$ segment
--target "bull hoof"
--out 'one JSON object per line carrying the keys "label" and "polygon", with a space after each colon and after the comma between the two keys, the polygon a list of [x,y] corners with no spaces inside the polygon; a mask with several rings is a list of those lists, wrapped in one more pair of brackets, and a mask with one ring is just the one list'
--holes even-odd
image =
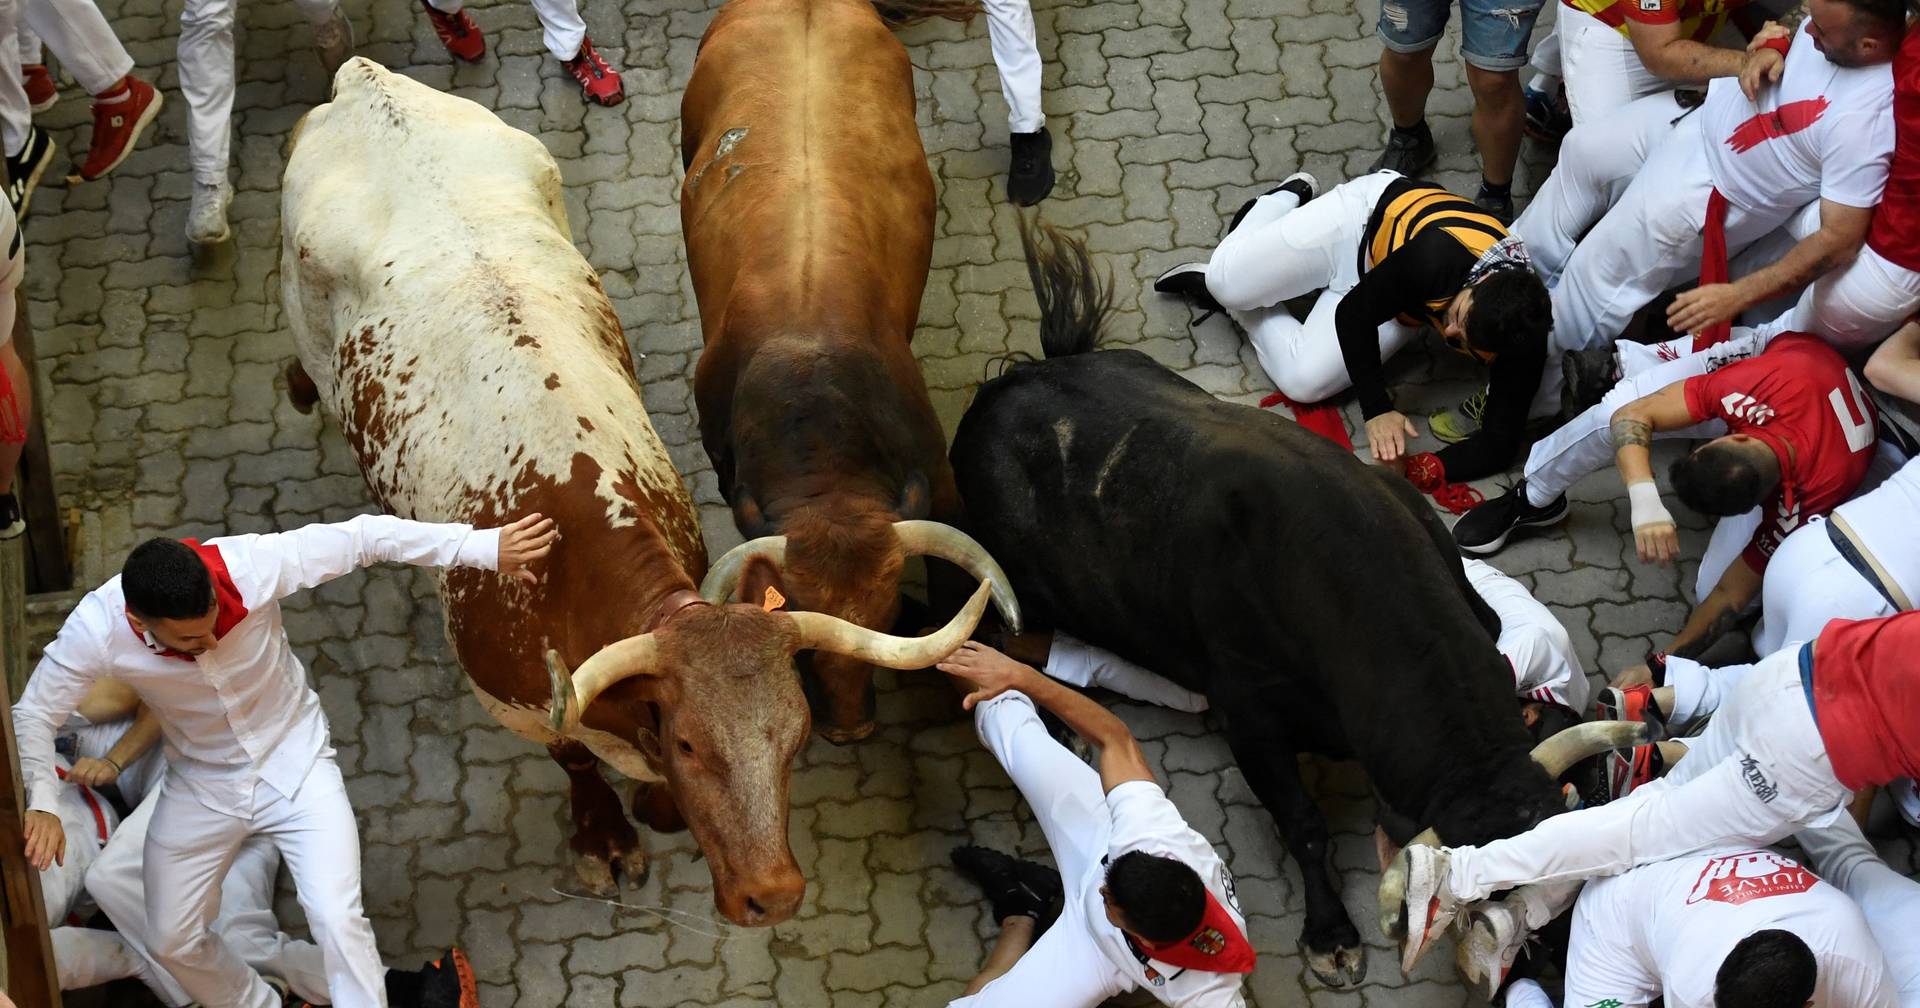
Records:
{"label": "bull hoof", "polygon": [[1311,971],[1321,982],[1332,988],[1347,988],[1360,985],[1368,972],[1364,947],[1337,947],[1329,953],[1316,953],[1302,942],[1300,947]]}
{"label": "bull hoof", "polygon": [[873,734],[878,726],[875,720],[867,720],[851,726],[843,727],[822,724],[818,728],[819,734],[830,743],[837,745],[844,745],[864,740]]}
{"label": "bull hoof", "polygon": [[637,887],[645,882],[650,872],[650,860],[645,852],[637,848],[613,856],[577,855],[575,863],[576,877],[584,891],[591,895],[602,898],[614,898],[620,895],[622,881]]}

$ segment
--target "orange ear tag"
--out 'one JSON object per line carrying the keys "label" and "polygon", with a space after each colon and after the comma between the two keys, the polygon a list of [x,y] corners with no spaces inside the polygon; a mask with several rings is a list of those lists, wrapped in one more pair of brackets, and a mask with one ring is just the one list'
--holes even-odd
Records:
{"label": "orange ear tag", "polygon": [[763,611],[773,611],[782,607],[786,599],[778,590],[771,586],[767,585],[762,602]]}

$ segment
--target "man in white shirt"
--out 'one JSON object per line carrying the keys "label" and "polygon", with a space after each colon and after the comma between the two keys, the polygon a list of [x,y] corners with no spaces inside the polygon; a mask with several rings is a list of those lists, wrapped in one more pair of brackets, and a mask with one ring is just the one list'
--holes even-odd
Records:
{"label": "man in white shirt", "polygon": [[272,534],[223,537],[205,542],[152,539],[130,553],[121,574],[84,598],[50,644],[15,709],[23,779],[29,798],[25,843],[27,858],[41,869],[63,858],[66,837],[54,810],[59,783],[52,771],[54,734],[96,679],[110,675],[134,689],[160,722],[170,769],[157,797],[145,846],[144,902],[156,960],[194,1000],[211,1005],[276,1008],[273,991],[210,931],[227,866],[249,836],[269,836],[290,869],[310,929],[325,955],[328,992],[337,1008],[387,1008],[382,964],[361,904],[359,844],[355,824],[319,701],[285,634],[278,600],[376,562],[479,567],[534,581],[528,565],[546,555],[557,535],[551,522],[532,514],[496,532],[367,514],[346,522]]}
{"label": "man in white shirt", "polygon": [[[1554,260],[1555,243],[1530,222],[1518,226],[1552,286],[1554,345],[1564,350],[1610,347],[1633,315],[1661,293],[1699,273],[1702,285],[1677,299],[1667,319],[1678,332],[1701,332],[1724,324],[1746,308],[1795,291],[1859,252],[1885,182],[1893,146],[1891,59],[1905,29],[1903,7],[1893,0],[1810,0],[1811,16],[1791,42],[1779,81],[1750,101],[1737,78],[1715,79],[1701,108],[1686,114],[1674,131],[1655,144],[1625,190],[1560,263]],[[1817,199],[1821,226],[1774,263],[1731,283],[1725,274],[1727,257],[1773,231]],[[1646,125],[1638,102],[1612,121],[1628,132]],[[1551,229],[1572,237],[1586,229],[1583,222],[1556,222]],[[1653,96],[1641,102],[1664,105],[1659,115],[1679,114],[1669,96]]]}
{"label": "man in white shirt", "polygon": [[1920,882],[1896,871],[1881,858],[1850,817],[1843,817],[1830,826],[1802,832],[1795,837],[1819,876],[1854,899],[1883,952],[1901,1008],[1920,1008],[1920,935]]}
{"label": "man in white shirt", "polygon": [[[1047,839],[1066,892],[1060,918],[1035,942],[1036,919],[1009,914],[988,964],[949,1008],[1032,1008],[1091,1008],[1121,993],[1144,987],[1163,1004],[1193,1008],[1244,1008],[1242,981],[1255,965],[1229,872],[1208,841],[1187,825],[1166,797],[1126,725],[1099,704],[984,645],[969,641],[937,666],[971,688],[962,705],[973,711],[979,737],[1020,789]],[[1037,702],[1101,750],[1097,773],[1050,737],[1037,715]]]}
{"label": "man in white shirt", "polygon": [[[1669,1008],[1891,1008],[1899,1002],[1888,966],[1860,908],[1841,890],[1825,882],[1793,860],[1768,850],[1730,848],[1657,863],[1587,884],[1575,905],[1562,1000],[1570,1008],[1641,1008],[1662,997]],[[1531,981],[1517,981],[1507,997],[1506,1008],[1552,1008],[1552,1001]],[[1504,904],[1489,904],[1475,915],[1512,913]]]}

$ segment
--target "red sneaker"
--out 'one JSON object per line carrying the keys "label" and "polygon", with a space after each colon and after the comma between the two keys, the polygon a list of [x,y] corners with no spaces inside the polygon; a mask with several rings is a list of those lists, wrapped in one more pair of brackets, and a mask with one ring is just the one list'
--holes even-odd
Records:
{"label": "red sneaker", "polygon": [[1657,744],[1647,743],[1628,749],[1613,750],[1606,756],[1607,776],[1607,795],[1609,802],[1623,798],[1639,787],[1661,776],[1665,768]]}
{"label": "red sneaker", "polygon": [[147,127],[153,122],[163,106],[163,97],[152,85],[129,74],[119,86],[95,97],[92,104],[94,126],[87,158],[80,168],[77,178],[83,182],[100,178],[122,163],[130,153]]}
{"label": "red sneaker", "polygon": [[32,112],[37,113],[47,111],[57,102],[58,94],[57,83],[45,64],[23,64],[21,68],[23,85]]}
{"label": "red sneaker", "polygon": [[604,106],[618,105],[625,97],[621,78],[599,54],[589,38],[583,38],[579,52],[573,60],[563,61],[563,65],[581,86],[585,100]]}
{"label": "red sneaker", "polygon": [[478,25],[464,9],[448,13],[436,9],[422,0],[432,26],[437,36],[455,58],[468,62],[478,62],[485,54],[485,39]]}
{"label": "red sneaker", "polygon": [[1653,687],[1643,684],[1627,687],[1608,687],[1601,692],[1595,705],[1598,720],[1641,722],[1648,726],[1650,740],[1657,741],[1667,737],[1665,715],[1659,708],[1653,696]]}

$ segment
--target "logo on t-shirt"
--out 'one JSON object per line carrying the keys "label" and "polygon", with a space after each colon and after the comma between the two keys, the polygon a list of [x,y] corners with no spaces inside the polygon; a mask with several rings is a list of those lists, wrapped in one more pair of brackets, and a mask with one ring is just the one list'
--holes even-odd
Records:
{"label": "logo on t-shirt", "polygon": [[1707,863],[1689,894],[1685,904],[1690,905],[1709,900],[1738,906],[1759,899],[1805,892],[1820,882],[1818,878],[1794,861],[1768,851],[1753,851],[1714,858]]}
{"label": "logo on t-shirt", "polygon": [[1730,419],[1736,419],[1754,426],[1764,426],[1776,416],[1774,409],[1766,404],[1743,393],[1729,393],[1722,398],[1721,407],[1724,415]]}
{"label": "logo on t-shirt", "polygon": [[1737,154],[1742,154],[1768,141],[1791,135],[1812,125],[1819,120],[1828,106],[1828,100],[1824,97],[1786,103],[1774,111],[1756,114],[1741,124],[1727,137],[1726,144]]}

